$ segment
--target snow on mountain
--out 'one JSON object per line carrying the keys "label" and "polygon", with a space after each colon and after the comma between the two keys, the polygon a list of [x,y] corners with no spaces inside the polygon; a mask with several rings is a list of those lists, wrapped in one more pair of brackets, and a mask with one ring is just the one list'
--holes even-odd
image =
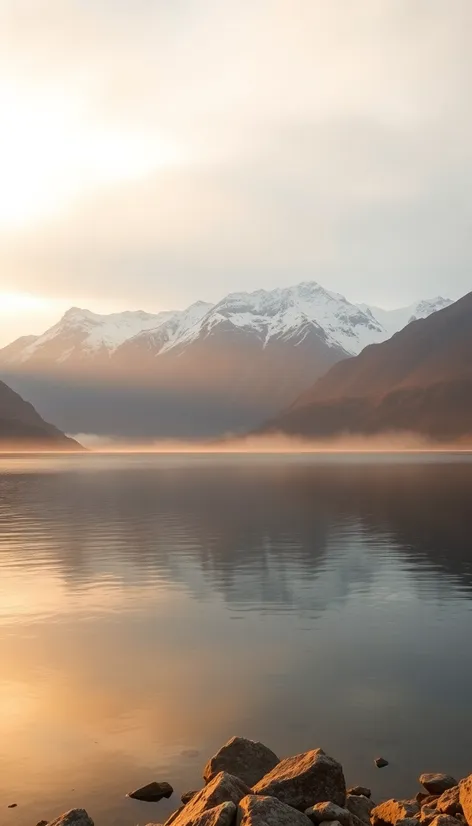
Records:
{"label": "snow on mountain", "polygon": [[183,311],[167,311],[154,314],[136,310],[102,315],[74,307],[67,311],[60,321],[40,336],[19,339],[0,351],[0,361],[5,365],[33,363],[66,364],[78,359],[82,362],[119,358],[122,349],[143,348],[155,357],[174,350],[179,354],[196,341],[206,339],[220,328],[223,333],[233,330],[244,332],[260,342],[261,350],[273,342],[285,342],[297,347],[309,334],[314,334],[328,346],[345,355],[356,355],[367,345],[385,340],[415,318],[423,318],[453,302],[440,297],[395,310],[384,310],[364,304],[352,304],[344,296],[327,290],[315,282],[303,282],[292,287],[229,294],[215,305],[199,301]]}
{"label": "snow on mountain", "polygon": [[168,321],[178,314],[170,312],[152,314],[141,311],[128,311],[103,315],[97,314],[85,309],[74,307],[67,311],[58,323],[39,336],[30,338],[20,350],[19,346],[20,340],[5,348],[2,353],[4,363],[21,363],[38,360],[47,360],[62,363],[78,356],[84,359],[110,355],[126,341],[144,330],[150,330]]}
{"label": "snow on mountain", "polygon": [[363,310],[371,313],[387,331],[389,337],[403,329],[409,322],[419,319],[425,318],[433,313],[446,307],[453,303],[452,300],[440,296],[435,298],[423,300],[406,307],[391,310],[387,310],[373,306],[363,304],[357,305]]}
{"label": "snow on mountain", "polygon": [[192,327],[182,333],[174,343],[182,347],[201,337],[206,337],[221,324],[231,324],[236,328],[256,336],[264,348],[273,340],[291,341],[296,347],[314,328],[321,335],[329,346],[340,348],[348,355],[358,353],[367,344],[387,338],[383,327],[372,315],[347,301],[343,296],[328,291],[315,282],[304,282],[293,287],[271,290],[260,290],[250,293],[243,292],[230,294],[214,306]]}

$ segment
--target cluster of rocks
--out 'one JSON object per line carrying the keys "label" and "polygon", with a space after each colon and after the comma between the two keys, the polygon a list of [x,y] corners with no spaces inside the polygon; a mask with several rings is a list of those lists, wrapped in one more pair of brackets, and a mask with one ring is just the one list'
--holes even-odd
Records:
{"label": "cluster of rocks", "polygon": [[[388,800],[377,806],[372,800],[370,788],[358,786],[347,789],[342,766],[320,748],[281,760],[269,749],[261,743],[234,737],[206,765],[203,776],[206,785],[200,790],[189,792],[182,796],[182,806],[173,813],[163,826],[273,826],[472,826],[472,775],[459,782],[445,774],[424,774],[418,779],[424,790],[409,800]],[[153,783],[128,795],[134,799],[156,801],[172,796],[172,787],[166,783]],[[95,826],[85,810],[75,809],[53,821],[47,826]]]}

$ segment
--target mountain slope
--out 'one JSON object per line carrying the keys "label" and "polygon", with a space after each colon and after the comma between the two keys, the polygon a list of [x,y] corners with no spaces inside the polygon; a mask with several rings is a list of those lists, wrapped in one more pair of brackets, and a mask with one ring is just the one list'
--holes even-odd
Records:
{"label": "mountain slope", "polygon": [[472,292],[463,298],[425,319],[412,322],[386,342],[368,347],[358,356],[337,364],[310,389],[301,395],[291,407],[269,424],[268,429],[311,436],[330,436],[343,432],[369,434],[397,430],[406,430],[441,439],[460,438],[472,432]]}
{"label": "mountain slope", "polygon": [[40,336],[17,341],[0,351],[0,371],[9,384],[34,403],[44,416],[55,420],[65,431],[137,438],[172,437],[199,438],[249,430],[282,409],[336,363],[360,352],[368,344],[385,340],[389,333],[369,308],[363,309],[314,282],[305,282],[293,287],[249,293],[232,293],[214,305],[200,301],[185,310],[155,314],[132,312],[102,316],[72,307],[59,322]]}
{"label": "mountain slope", "polygon": [[67,437],[56,428],[43,420],[30,403],[26,402],[6,384],[0,381],[0,449],[5,447],[17,449],[34,448],[69,450],[80,449],[80,445],[74,440]]}

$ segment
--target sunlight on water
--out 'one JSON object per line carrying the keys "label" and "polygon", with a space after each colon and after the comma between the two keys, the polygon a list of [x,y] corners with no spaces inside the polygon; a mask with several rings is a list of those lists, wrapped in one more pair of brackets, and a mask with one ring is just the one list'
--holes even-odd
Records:
{"label": "sunlight on water", "polygon": [[[261,739],[282,755],[321,745],[344,763],[348,781],[371,783],[376,795],[413,793],[419,771],[441,769],[461,775],[470,770],[467,732],[471,719],[472,663],[456,653],[468,650],[472,623],[472,555],[467,528],[472,465],[469,457],[316,457],[92,456],[3,456],[0,465],[0,823],[28,826],[77,805],[86,807],[100,825],[162,821],[178,798],[151,807],[125,799],[126,792],[153,779],[170,780],[178,793],[201,784],[200,770],[207,757],[233,733]],[[388,772],[377,773],[371,761],[380,752],[392,762]]]}

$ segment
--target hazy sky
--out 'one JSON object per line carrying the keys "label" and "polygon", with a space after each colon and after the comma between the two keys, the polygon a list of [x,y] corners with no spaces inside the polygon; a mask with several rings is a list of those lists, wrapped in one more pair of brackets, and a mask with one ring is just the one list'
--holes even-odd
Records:
{"label": "hazy sky", "polygon": [[470,105],[472,0],[164,0],[0,0],[0,337],[3,341],[24,332],[39,332],[72,303],[100,311],[133,308],[155,310],[186,305],[197,298],[215,300],[231,290],[267,288],[313,279],[354,299],[393,307],[439,293],[455,298],[471,289],[472,110]]}

